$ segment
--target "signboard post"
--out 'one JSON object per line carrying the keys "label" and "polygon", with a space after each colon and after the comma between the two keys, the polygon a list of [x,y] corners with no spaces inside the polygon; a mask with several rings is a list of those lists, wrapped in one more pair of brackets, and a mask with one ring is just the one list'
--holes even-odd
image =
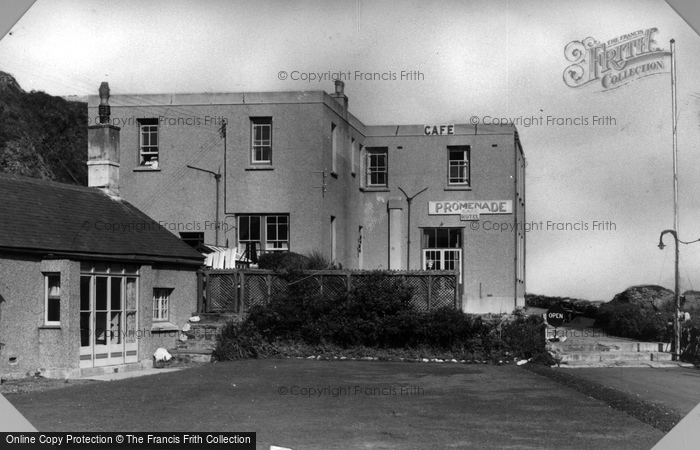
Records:
{"label": "signboard post", "polygon": [[546,314],[547,323],[555,328],[553,341],[555,342],[558,341],[557,336],[557,328],[561,326],[564,322],[565,318],[565,310],[560,304],[556,304],[551,306],[548,310]]}

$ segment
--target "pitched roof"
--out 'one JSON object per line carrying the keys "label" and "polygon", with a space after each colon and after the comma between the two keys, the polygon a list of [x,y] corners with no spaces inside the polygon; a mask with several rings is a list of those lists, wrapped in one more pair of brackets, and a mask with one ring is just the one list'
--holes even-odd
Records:
{"label": "pitched roof", "polygon": [[0,173],[0,248],[22,251],[43,251],[60,254],[98,255],[128,259],[203,264],[204,257],[138,209],[124,200],[111,197],[97,188],[77,186]]}

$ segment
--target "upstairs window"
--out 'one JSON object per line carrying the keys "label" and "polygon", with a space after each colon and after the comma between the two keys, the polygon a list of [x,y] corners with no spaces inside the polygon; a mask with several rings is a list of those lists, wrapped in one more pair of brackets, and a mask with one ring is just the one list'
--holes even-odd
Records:
{"label": "upstairs window", "polygon": [[357,148],[357,144],[354,138],[351,138],[350,154],[351,166],[351,174],[354,176],[356,172],[356,166]]}
{"label": "upstairs window", "polygon": [[332,173],[337,173],[337,163],[338,141],[338,128],[336,124],[332,123],[331,126],[331,136],[332,144],[331,153],[332,151],[331,158],[331,169]]}
{"label": "upstairs window", "polygon": [[385,146],[384,148],[368,148],[366,152],[367,154],[367,181],[366,186],[370,188],[375,187],[388,187],[388,150]]}
{"label": "upstairs window", "polygon": [[456,186],[470,186],[470,173],[469,146],[455,146],[453,147],[448,147],[448,184]]}
{"label": "upstairs window", "polygon": [[252,143],[251,162],[254,164],[272,164],[272,117],[261,117],[259,118],[251,118],[251,129]]}
{"label": "upstairs window", "polygon": [[138,119],[139,127],[140,151],[140,165],[154,168],[158,168],[159,154],[158,118],[150,118],[148,119]]}

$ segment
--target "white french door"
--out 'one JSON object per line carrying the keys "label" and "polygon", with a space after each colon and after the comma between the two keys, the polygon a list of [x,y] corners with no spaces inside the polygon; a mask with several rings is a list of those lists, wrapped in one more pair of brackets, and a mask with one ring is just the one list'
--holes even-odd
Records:
{"label": "white french door", "polygon": [[137,309],[138,289],[137,277],[127,275],[122,264],[95,264],[90,270],[91,274],[85,273],[81,274],[80,323],[81,327],[80,368],[116,365],[138,361]]}

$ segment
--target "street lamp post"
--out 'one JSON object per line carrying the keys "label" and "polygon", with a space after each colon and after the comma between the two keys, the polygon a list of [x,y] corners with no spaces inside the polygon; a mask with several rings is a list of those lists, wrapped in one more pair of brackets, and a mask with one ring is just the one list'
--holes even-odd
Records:
{"label": "street lamp post", "polygon": [[675,299],[674,330],[673,348],[672,349],[673,354],[672,357],[674,361],[678,361],[680,358],[681,334],[679,313],[680,315],[679,270],[679,243],[677,234],[675,230],[665,230],[660,234],[659,248],[663,250],[665,246],[663,243],[663,236],[668,233],[673,236],[675,244]]}

